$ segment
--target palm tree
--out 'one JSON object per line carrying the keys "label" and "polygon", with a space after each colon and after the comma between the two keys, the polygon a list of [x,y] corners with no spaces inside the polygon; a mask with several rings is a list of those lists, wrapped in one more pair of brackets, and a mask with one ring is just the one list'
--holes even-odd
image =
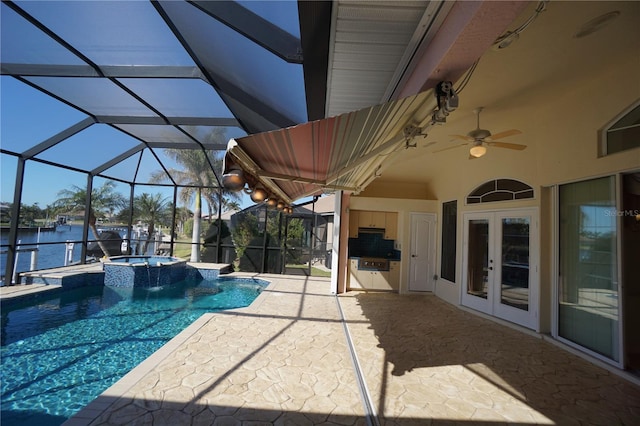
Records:
{"label": "palm tree", "polygon": [[[89,213],[89,224],[97,243],[105,256],[110,257],[111,255],[108,250],[99,237],[99,233],[96,226],[96,214],[106,212],[124,207],[126,203],[126,199],[122,194],[115,192],[115,183],[111,181],[107,181],[101,187],[93,189],[91,196],[91,207]],[[55,203],[57,211],[76,211],[86,209],[87,193],[86,189],[73,184],[70,189],[64,189],[58,192],[58,199]]]}
{"label": "palm tree", "polygon": [[171,212],[170,208],[171,206],[167,198],[163,198],[161,194],[152,194],[144,193],[139,196],[136,196],[134,200],[134,217],[148,224],[147,231],[148,236],[143,245],[141,250],[141,254],[146,254],[149,242],[155,230],[155,224],[165,222],[170,218]]}
{"label": "palm tree", "polygon": [[[214,169],[221,173],[223,160],[221,155],[215,155],[214,151],[190,150],[184,150],[165,149],[165,154],[183,167],[179,170],[173,168],[167,169],[168,173],[178,185],[182,185],[179,195],[180,201],[186,205],[196,202],[193,216],[194,220],[192,238],[192,245],[191,262],[197,262],[200,258],[200,226],[202,198],[204,198],[207,204],[210,222],[218,206],[227,198],[240,199],[239,194],[223,189],[221,196]],[[161,182],[169,180],[169,176],[163,170],[152,173],[151,182]]]}

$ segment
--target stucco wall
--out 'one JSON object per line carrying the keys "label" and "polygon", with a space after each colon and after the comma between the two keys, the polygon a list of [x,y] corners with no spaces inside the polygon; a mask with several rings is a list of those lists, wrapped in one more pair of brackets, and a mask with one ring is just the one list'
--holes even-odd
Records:
{"label": "stucco wall", "polygon": [[[640,169],[640,148],[604,157],[598,157],[600,131],[640,97],[640,57],[618,57],[617,61],[587,72],[573,81],[557,82],[526,94],[514,94],[510,108],[500,108],[489,127],[497,131],[513,128],[521,129],[524,134],[509,141],[528,145],[525,151],[514,151],[491,148],[486,156],[477,160],[469,160],[463,151],[451,150],[435,155],[423,150],[396,157],[388,167],[402,167],[403,161],[419,161],[424,174],[417,176],[408,176],[406,184],[384,181],[384,176],[375,182],[360,196],[352,196],[351,208],[393,211],[399,211],[399,227],[403,248],[410,242],[408,215],[410,211],[434,212],[438,215],[436,269],[439,275],[441,254],[441,202],[458,200],[457,276],[455,284],[440,280],[436,283],[436,295],[452,303],[459,304],[462,261],[462,238],[463,214],[469,211],[523,207],[537,207],[541,218],[540,235],[540,267],[541,329],[548,332],[551,322],[552,257],[548,254],[552,244],[552,216],[553,204],[549,193],[543,194],[543,188],[564,183]],[[465,196],[480,184],[496,178],[510,178],[525,182],[535,189],[534,200],[465,206]],[[436,128],[432,137],[436,140],[450,140],[451,129]],[[406,266],[403,261],[402,281],[406,287]],[[399,193],[417,200],[396,199]],[[375,198],[362,195],[376,194]]]}

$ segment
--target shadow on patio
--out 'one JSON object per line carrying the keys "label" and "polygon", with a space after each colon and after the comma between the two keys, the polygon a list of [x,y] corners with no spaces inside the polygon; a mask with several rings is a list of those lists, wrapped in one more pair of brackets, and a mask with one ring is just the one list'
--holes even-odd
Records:
{"label": "shadow on patio", "polygon": [[395,294],[354,293],[340,298],[376,410],[383,420],[401,423],[417,417],[428,423],[477,421],[486,424],[514,422],[522,424],[636,424],[640,415],[640,387],[540,339],[456,308],[435,297],[408,297]]}

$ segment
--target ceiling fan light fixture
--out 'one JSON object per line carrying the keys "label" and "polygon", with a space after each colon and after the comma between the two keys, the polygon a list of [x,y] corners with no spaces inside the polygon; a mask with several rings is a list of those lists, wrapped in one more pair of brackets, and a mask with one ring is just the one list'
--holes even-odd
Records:
{"label": "ceiling fan light fixture", "polygon": [[479,143],[479,144],[473,146],[470,150],[470,155],[477,158],[481,157],[486,154],[487,149],[485,149],[487,148],[481,144],[483,143]]}

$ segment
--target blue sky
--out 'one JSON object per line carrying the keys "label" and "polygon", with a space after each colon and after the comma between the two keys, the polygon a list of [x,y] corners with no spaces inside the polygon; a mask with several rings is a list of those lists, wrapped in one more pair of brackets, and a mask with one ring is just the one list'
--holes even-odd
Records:
{"label": "blue sky", "polygon": [[[48,138],[84,119],[85,115],[70,107],[8,76],[2,76],[0,82],[0,147],[15,152],[21,152],[44,141]],[[75,185],[83,187],[87,182],[87,174],[28,160],[26,164],[22,203],[29,205],[36,203],[42,208],[55,201],[60,190],[68,189]],[[97,124],[67,140],[57,148],[41,157],[53,160],[59,159],[67,164],[74,164],[81,168],[89,163],[98,165],[110,158],[108,153],[84,152],[78,147],[88,141],[122,151],[129,146],[138,142],[106,125]],[[13,156],[2,154],[0,158],[0,201],[12,203],[16,176],[17,159]],[[161,192],[168,197],[172,197],[172,189],[166,188],[140,186],[139,192]],[[147,155],[148,165],[143,161],[141,167],[147,173],[160,169],[152,158]],[[240,129],[231,129],[228,133],[229,138],[245,135]],[[129,185],[117,183],[118,190],[128,197]],[[253,204],[246,194],[242,194],[242,208],[247,207]],[[135,167],[137,156],[124,163],[120,168]],[[104,179],[96,178],[93,186],[99,186],[104,183]],[[114,138],[123,138],[120,148]],[[179,166],[167,160],[169,167]]]}
{"label": "blue sky", "polygon": [[[0,76],[0,148],[19,153],[40,143],[86,118],[83,113],[9,76]],[[89,170],[101,164],[139,142],[105,124],[95,124],[37,157],[43,159],[73,165]],[[67,189],[74,185],[84,187],[88,181],[86,174],[27,160],[22,203],[29,204],[38,203],[42,208],[55,201],[60,190]],[[95,28],[76,29],[72,25],[81,24],[91,27],[89,15],[83,15],[85,19],[70,14],[59,15],[56,4],[17,3],[56,31],[61,31],[94,54],[107,54],[109,50],[108,42],[104,46],[100,39],[83,39],[72,31],[89,31]],[[238,2],[299,38],[299,31],[296,1],[242,1]],[[5,37],[3,43],[2,59],[8,62],[28,62],[34,60],[28,55],[38,54],[44,36],[36,31],[25,30],[27,34],[33,34],[33,40],[11,40]],[[12,203],[15,183],[17,161],[15,157],[2,154],[0,160],[0,201]],[[141,174],[147,175],[160,168],[152,156],[144,154],[141,164]],[[64,56],[56,49],[42,50],[46,58],[35,58],[44,62],[50,61],[69,60],[68,51]],[[135,170],[139,158],[135,157],[124,162],[114,174]],[[13,17],[14,12],[10,20],[8,14],[3,22],[6,29],[25,28],[20,20]],[[78,5],[76,12],[90,13],[79,3],[60,3],[59,7],[71,9]],[[142,187],[140,191],[150,192],[157,191],[171,195],[172,189],[157,189]],[[245,133],[239,129],[232,129],[226,137],[241,137]],[[118,183],[118,190],[128,197],[130,186]],[[125,27],[131,18],[120,16],[114,19]],[[168,40],[159,47],[151,44],[161,51],[175,45]],[[253,204],[247,195],[243,194],[242,208]],[[100,28],[112,18],[104,17],[95,24]],[[91,51],[94,42],[103,47]],[[94,187],[102,184],[103,180],[96,178]],[[135,45],[145,47],[146,39]],[[284,79],[291,91],[291,80]],[[95,29],[107,31],[106,27]],[[3,11],[8,11],[4,4]]]}

